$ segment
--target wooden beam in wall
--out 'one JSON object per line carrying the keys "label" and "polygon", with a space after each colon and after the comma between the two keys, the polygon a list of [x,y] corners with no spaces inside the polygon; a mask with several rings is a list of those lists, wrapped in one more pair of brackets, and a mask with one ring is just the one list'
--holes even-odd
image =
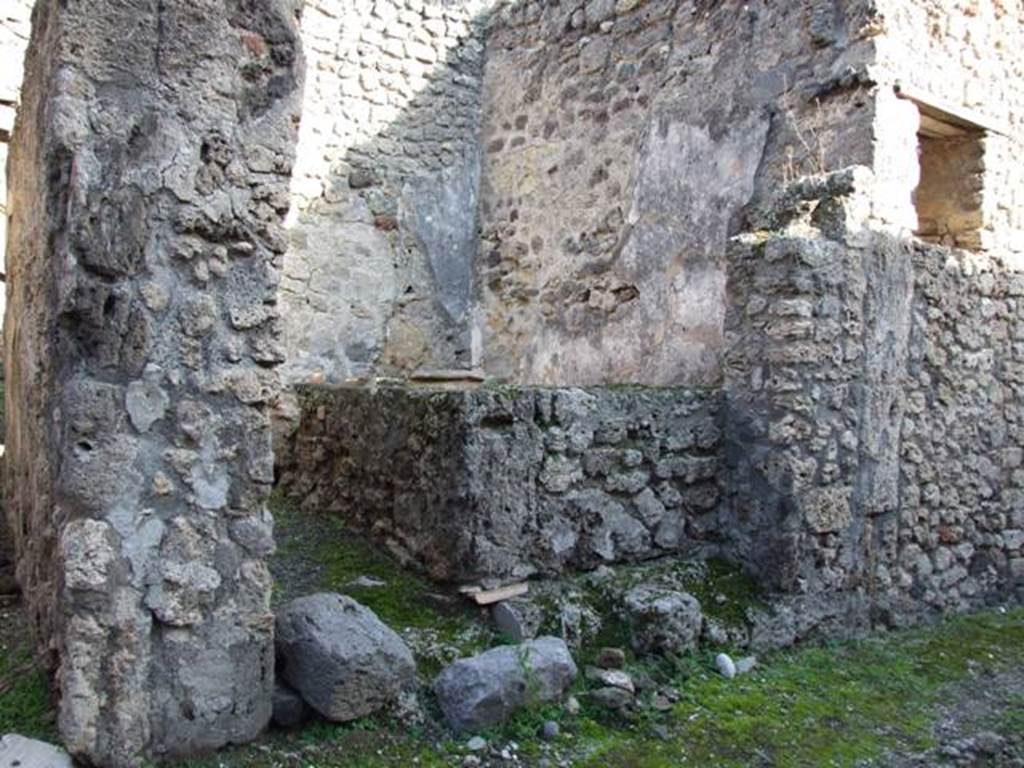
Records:
{"label": "wooden beam in wall", "polygon": [[964,106],[947,102],[923,91],[901,84],[896,84],[896,93],[900,97],[914,102],[922,115],[921,134],[937,137],[946,137],[984,131],[1009,136],[1009,128],[987,116]]}

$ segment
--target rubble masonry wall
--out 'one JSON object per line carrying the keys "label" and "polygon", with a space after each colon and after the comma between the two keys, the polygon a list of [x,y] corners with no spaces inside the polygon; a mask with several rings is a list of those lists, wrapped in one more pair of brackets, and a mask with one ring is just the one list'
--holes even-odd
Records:
{"label": "rubble masonry wall", "polygon": [[713,549],[718,539],[716,510],[721,493],[720,427],[717,393],[712,390],[637,387],[570,389],[503,387],[451,390],[387,385],[371,389],[302,388],[300,395],[303,419],[285,448],[281,482],[289,494],[311,509],[337,515],[374,535],[402,558],[417,562],[438,580],[464,582],[480,579],[501,582],[535,576],[547,576],[619,562],[633,562],[668,553]]}
{"label": "rubble masonry wall", "polygon": [[[902,625],[932,611],[964,610],[1020,593],[1024,536],[1020,527],[1020,356],[1022,272],[995,258],[871,232],[845,230],[823,216],[817,224],[739,237],[731,247],[729,334],[725,396],[728,501],[723,508],[724,535],[735,537],[731,555],[777,592],[848,600],[849,623]],[[855,179],[820,189],[819,206],[841,210],[857,198]],[[829,605],[804,603],[808,615]]]}
{"label": "rubble masonry wall", "polygon": [[[9,284],[5,331],[8,507],[22,587],[61,694],[60,731],[75,755],[110,766],[252,738],[268,720],[273,672],[267,557],[274,544],[264,500],[274,478],[269,411],[279,377],[301,387],[302,419],[282,459],[287,485],[309,505],[343,515],[440,579],[504,581],[682,552],[727,554],[792,604],[800,630],[906,623],[931,610],[962,610],[1014,594],[1024,579],[1022,352],[1022,28],[1020,13],[1004,2],[861,0],[743,5],[692,0],[592,0],[553,4],[529,0],[316,0],[247,0],[112,4],[39,0],[9,164]],[[992,129],[967,167],[984,220],[974,253],[914,241],[917,108],[896,96],[897,83],[976,112]],[[473,390],[335,386],[431,368],[482,368],[495,380]],[[0,18],[0,39],[23,45],[20,4]],[[11,69],[3,68],[0,121],[9,114]]]}

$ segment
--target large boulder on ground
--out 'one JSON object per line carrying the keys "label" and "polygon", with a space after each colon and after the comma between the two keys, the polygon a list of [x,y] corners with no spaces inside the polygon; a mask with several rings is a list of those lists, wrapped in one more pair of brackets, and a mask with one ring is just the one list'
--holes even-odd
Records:
{"label": "large boulder on ground", "polygon": [[522,707],[530,704],[557,701],[564,697],[577,674],[577,668],[564,641],[554,637],[543,637],[518,645],[499,647],[473,657],[456,661],[441,672],[432,686],[448,725],[457,730],[472,730],[481,729],[500,723]]}
{"label": "large boulder on ground", "polygon": [[630,622],[634,650],[641,653],[678,653],[696,648],[701,633],[702,621],[702,611],[699,601],[688,593],[654,585],[641,585],[629,591],[624,598],[624,606]]}
{"label": "large boulder on ground", "polygon": [[331,593],[322,593],[295,599],[281,609],[276,619],[277,652],[282,665],[279,674],[314,709],[330,721],[343,722],[367,715],[395,701],[401,692],[415,686],[415,663],[409,647],[369,609],[349,597]]}
{"label": "large boulder on ground", "polygon": [[15,734],[9,734],[0,739],[0,767],[7,768],[18,765],[22,768],[73,768],[72,760],[64,750],[45,742],[34,740]]}

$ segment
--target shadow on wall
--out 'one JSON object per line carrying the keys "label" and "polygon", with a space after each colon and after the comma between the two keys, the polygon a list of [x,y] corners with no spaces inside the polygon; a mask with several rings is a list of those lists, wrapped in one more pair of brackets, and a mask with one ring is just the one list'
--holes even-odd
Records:
{"label": "shadow on wall", "polygon": [[726,300],[724,259],[728,237],[741,226],[743,206],[773,193],[786,178],[870,161],[871,109],[861,80],[837,74],[868,57],[862,8],[856,3],[749,3],[743,7],[690,0],[649,0],[629,3],[531,4],[494,30],[488,49],[483,128],[481,298],[487,373],[519,382],[553,385],[719,385]]}
{"label": "shadow on wall", "polygon": [[289,246],[280,288],[283,327],[288,353],[284,378],[289,382],[339,382],[381,375],[405,375],[422,368],[471,368],[480,362],[473,338],[474,266],[478,240],[479,134],[485,38],[493,0],[374,0],[319,0],[306,4],[301,23],[307,62],[303,118],[292,186],[293,203],[288,222]]}

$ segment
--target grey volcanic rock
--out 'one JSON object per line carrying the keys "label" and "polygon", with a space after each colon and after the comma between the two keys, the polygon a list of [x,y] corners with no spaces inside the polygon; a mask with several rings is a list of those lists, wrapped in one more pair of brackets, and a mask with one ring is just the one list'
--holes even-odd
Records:
{"label": "grey volcanic rock", "polygon": [[621,669],[625,664],[626,659],[625,653],[622,649],[613,647],[606,647],[601,650],[597,658],[596,665],[604,669]]}
{"label": "grey volcanic rock", "polygon": [[689,650],[697,646],[703,621],[700,603],[691,594],[651,585],[640,585],[626,594],[624,604],[631,624],[633,648],[639,652],[651,652],[674,653]]}
{"label": "grey volcanic rock", "polygon": [[276,621],[278,655],[284,662],[281,677],[301,695],[308,704],[329,720],[343,722],[367,715],[394,701],[402,691],[415,685],[415,665],[412,654],[402,639],[369,609],[348,597],[329,593],[321,593],[296,599],[282,608]]}
{"label": "grey volcanic rock", "polygon": [[599,683],[605,687],[616,687],[625,690],[631,694],[636,693],[636,688],[632,676],[624,671],[616,669],[604,669],[596,667],[588,667],[586,670],[586,679]]}
{"label": "grey volcanic rock", "polygon": [[273,697],[273,709],[272,720],[275,725],[281,728],[294,728],[303,722],[308,715],[309,709],[302,697],[293,689],[278,681],[275,686]]}
{"label": "grey volcanic rock", "polygon": [[492,619],[498,631],[505,635],[514,642],[521,643],[535,637],[544,617],[541,609],[529,600],[523,599],[512,599],[495,604],[491,611]]}
{"label": "grey volcanic rock", "polygon": [[716,668],[721,675],[727,679],[731,679],[735,677],[737,673],[737,668],[730,656],[724,653],[721,653],[716,656],[715,663]]}
{"label": "grey volcanic rock", "polygon": [[634,695],[630,692],[622,688],[613,686],[607,686],[591,691],[588,695],[589,699],[594,703],[601,707],[615,711],[620,711],[628,709],[632,704],[634,700]]}
{"label": "grey volcanic rock", "polygon": [[500,723],[526,704],[557,701],[565,695],[577,674],[577,668],[564,641],[554,637],[542,637],[520,645],[499,647],[470,658],[458,660],[442,671],[432,686],[446,720],[456,730],[481,729]]}
{"label": "grey volcanic rock", "polygon": [[738,659],[735,663],[736,671],[737,675],[747,674],[755,668],[757,664],[757,658],[754,656],[749,656]]}
{"label": "grey volcanic rock", "polygon": [[21,768],[72,768],[72,762],[69,756],[63,749],[41,741],[31,739],[15,734],[9,734],[0,739],[0,765],[4,768],[11,766],[21,766]]}
{"label": "grey volcanic rock", "polygon": [[558,723],[554,721],[546,721],[543,725],[540,732],[540,736],[542,740],[550,742],[555,740],[560,735],[560,727]]}

